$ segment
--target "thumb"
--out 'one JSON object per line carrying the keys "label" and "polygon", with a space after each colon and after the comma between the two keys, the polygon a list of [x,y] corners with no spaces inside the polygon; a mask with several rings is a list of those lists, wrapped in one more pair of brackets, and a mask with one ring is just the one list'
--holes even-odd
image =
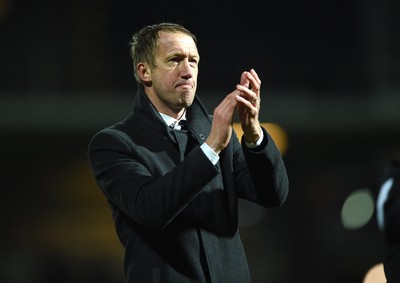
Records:
{"label": "thumb", "polygon": [[241,76],[240,83],[240,85],[247,87],[249,87],[249,80],[247,78],[247,71],[244,71]]}

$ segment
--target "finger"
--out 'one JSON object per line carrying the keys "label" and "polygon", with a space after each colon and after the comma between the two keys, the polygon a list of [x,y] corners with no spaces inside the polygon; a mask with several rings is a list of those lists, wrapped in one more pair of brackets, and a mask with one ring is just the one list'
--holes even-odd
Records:
{"label": "finger", "polygon": [[236,98],[237,102],[242,104],[244,105],[253,111],[257,110],[257,105],[258,101],[259,100],[255,99],[251,101],[246,99],[239,95],[237,95]]}
{"label": "finger", "polygon": [[251,87],[249,88],[251,89],[255,92],[257,93],[260,89],[260,80],[256,77],[255,77],[250,73],[248,73],[247,78],[249,81]]}
{"label": "finger", "polygon": [[258,97],[260,95],[261,81],[258,76],[254,69],[251,69],[250,72],[247,72],[246,76],[249,81],[250,85],[249,89],[250,88]]}
{"label": "finger", "polygon": [[258,75],[254,69],[252,69],[251,68],[250,73],[255,79],[258,84],[261,85],[261,81]]}
{"label": "finger", "polygon": [[246,71],[242,73],[240,81],[240,85],[241,85],[247,88],[249,87],[249,78],[248,80],[247,75],[248,71],[247,73]]}
{"label": "finger", "polygon": [[235,96],[240,94],[241,93],[237,90],[235,90],[235,91],[225,97],[217,107],[219,113],[228,117],[232,116],[237,104],[237,102],[235,98],[234,99]]}
{"label": "finger", "polygon": [[239,90],[241,94],[241,96],[245,98],[249,101],[254,103],[255,102],[258,100],[258,97],[256,93],[251,89],[250,89],[238,84],[237,86],[237,90]]}

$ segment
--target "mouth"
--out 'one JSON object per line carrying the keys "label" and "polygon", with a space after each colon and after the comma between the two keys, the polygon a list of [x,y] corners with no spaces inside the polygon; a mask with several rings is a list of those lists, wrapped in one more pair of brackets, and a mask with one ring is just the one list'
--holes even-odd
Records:
{"label": "mouth", "polygon": [[179,83],[177,83],[176,87],[182,89],[193,89],[193,86],[191,81],[189,80],[184,80],[180,81]]}
{"label": "mouth", "polygon": [[192,89],[193,88],[191,84],[179,84],[178,86],[177,84],[177,88],[182,89]]}

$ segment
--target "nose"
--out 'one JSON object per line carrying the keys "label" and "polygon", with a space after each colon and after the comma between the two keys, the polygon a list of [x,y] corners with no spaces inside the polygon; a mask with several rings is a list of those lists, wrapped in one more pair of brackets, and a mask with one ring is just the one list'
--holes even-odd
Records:
{"label": "nose", "polygon": [[183,60],[181,63],[181,69],[180,67],[181,75],[182,77],[186,79],[192,78],[194,74],[195,70],[195,69],[188,60]]}

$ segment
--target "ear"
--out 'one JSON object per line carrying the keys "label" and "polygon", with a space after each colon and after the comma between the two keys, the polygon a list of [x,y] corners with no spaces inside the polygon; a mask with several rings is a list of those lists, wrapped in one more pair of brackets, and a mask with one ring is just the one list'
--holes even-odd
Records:
{"label": "ear", "polygon": [[150,68],[147,65],[147,64],[141,62],[141,63],[138,64],[137,67],[138,74],[143,82],[150,82],[151,80],[150,72]]}

